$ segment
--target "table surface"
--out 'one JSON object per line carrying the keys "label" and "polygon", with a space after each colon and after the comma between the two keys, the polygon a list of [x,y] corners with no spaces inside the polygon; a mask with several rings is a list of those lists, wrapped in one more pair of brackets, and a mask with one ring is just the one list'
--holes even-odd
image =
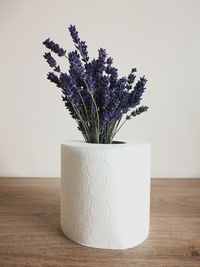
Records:
{"label": "table surface", "polygon": [[65,237],[62,232],[59,225],[59,192],[60,186],[59,179],[53,178],[0,178],[0,266],[7,267],[54,266],[105,267],[121,266],[132,267],[200,267],[200,179],[152,179],[151,196],[151,213],[150,234],[146,241],[134,248],[126,250],[106,250],[84,247],[73,242]]}

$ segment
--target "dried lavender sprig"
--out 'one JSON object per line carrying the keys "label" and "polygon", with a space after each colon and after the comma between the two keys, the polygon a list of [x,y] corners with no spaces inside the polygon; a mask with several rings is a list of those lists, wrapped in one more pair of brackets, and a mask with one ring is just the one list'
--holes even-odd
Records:
{"label": "dried lavender sprig", "polygon": [[54,68],[54,71],[57,72],[61,72],[60,66],[58,65],[57,64],[56,60],[53,58],[50,52],[46,53],[45,53],[43,57],[45,58],[50,67]]}
{"label": "dried lavender sprig", "polygon": [[114,131],[112,138],[113,139],[114,137],[126,122],[132,118],[130,117],[134,117],[141,114],[142,113],[148,110],[148,107],[146,106],[142,106],[137,109],[131,112],[131,114],[126,116],[126,118],[122,124]]}
{"label": "dried lavender sprig", "polygon": [[126,120],[130,120],[131,118],[141,114],[142,113],[148,110],[148,107],[146,106],[142,106],[138,108],[137,109],[132,111],[131,114],[126,116]]}
{"label": "dried lavender sprig", "polygon": [[88,55],[87,46],[85,42],[86,41],[81,41],[79,37],[78,32],[75,25],[70,25],[69,28],[68,28],[74,43],[75,43],[76,47],[79,51],[82,57],[82,59],[84,62],[88,62],[89,58]]}
{"label": "dried lavender sprig", "polygon": [[54,71],[59,72],[61,72],[60,66],[58,64],[56,67],[55,65]]}
{"label": "dried lavender sprig", "polygon": [[51,55],[51,53],[45,53],[43,57],[45,58],[47,62],[50,66],[51,67],[56,67],[56,63],[57,64],[55,60]]}
{"label": "dried lavender sprig", "polygon": [[132,84],[134,83],[136,76],[135,74],[137,70],[138,69],[134,68],[130,71],[132,72],[128,75],[128,80],[127,89],[130,90],[132,89]]}
{"label": "dried lavender sprig", "polygon": [[54,74],[56,73],[50,72],[47,74],[47,79],[49,79],[49,80],[57,85],[57,87],[60,87],[60,81],[57,75]]}
{"label": "dried lavender sprig", "polygon": [[49,37],[48,39],[46,39],[43,43],[45,46],[53,52],[57,54],[57,55],[61,57],[64,56],[65,56],[66,52],[66,50],[65,50],[59,46],[59,45],[55,43],[51,40],[50,39]]}

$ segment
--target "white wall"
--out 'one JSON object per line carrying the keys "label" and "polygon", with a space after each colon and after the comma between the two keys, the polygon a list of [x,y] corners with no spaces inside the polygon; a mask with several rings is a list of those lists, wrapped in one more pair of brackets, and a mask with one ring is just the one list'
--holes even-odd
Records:
{"label": "white wall", "polygon": [[81,38],[87,41],[91,56],[97,56],[96,50],[100,47],[107,48],[108,53],[113,56],[115,65],[119,68],[122,75],[126,75],[132,67],[137,67],[140,75],[145,74],[149,80],[146,93],[142,103],[150,107],[150,111],[128,122],[118,135],[117,139],[130,138],[139,138],[149,140],[152,144],[152,177],[200,177],[200,74],[200,0],[154,0],[150,1],[140,0],[136,1],[126,0],[121,1],[111,0],[92,1],[42,0],[0,0],[0,71],[1,75],[0,100],[0,176],[60,176],[60,141],[67,139],[78,139],[82,138],[76,127],[75,122],[69,117],[62,101],[60,91],[46,79],[46,73],[50,70],[42,57],[45,50],[41,42],[47,37],[51,37],[68,50],[72,49],[72,43],[67,28],[71,24],[76,24],[79,30]]}

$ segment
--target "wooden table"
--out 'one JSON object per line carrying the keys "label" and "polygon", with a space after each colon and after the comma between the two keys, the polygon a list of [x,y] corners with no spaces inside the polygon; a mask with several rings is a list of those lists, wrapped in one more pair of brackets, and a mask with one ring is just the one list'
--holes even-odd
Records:
{"label": "wooden table", "polygon": [[140,245],[134,248],[121,251],[101,250],[84,247],[69,240],[62,234],[59,224],[59,179],[21,178],[0,178],[0,266],[5,267],[10,266],[14,267],[49,266],[55,267],[59,266],[102,267],[124,266],[129,267],[200,267],[200,179],[152,179],[151,206],[151,219],[150,234],[147,240]]}

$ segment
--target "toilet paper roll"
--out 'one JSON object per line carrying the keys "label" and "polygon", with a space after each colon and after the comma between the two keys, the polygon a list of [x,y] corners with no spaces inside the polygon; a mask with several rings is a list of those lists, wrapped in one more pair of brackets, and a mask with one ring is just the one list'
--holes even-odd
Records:
{"label": "toilet paper roll", "polygon": [[89,247],[111,249],[126,249],[137,245],[143,241],[148,236],[149,230],[150,194],[150,173],[151,147],[150,143],[142,141],[126,141],[125,143],[105,144],[94,144],[77,141],[68,141],[62,143],[61,148],[61,228],[65,235],[70,239],[78,243]]}

